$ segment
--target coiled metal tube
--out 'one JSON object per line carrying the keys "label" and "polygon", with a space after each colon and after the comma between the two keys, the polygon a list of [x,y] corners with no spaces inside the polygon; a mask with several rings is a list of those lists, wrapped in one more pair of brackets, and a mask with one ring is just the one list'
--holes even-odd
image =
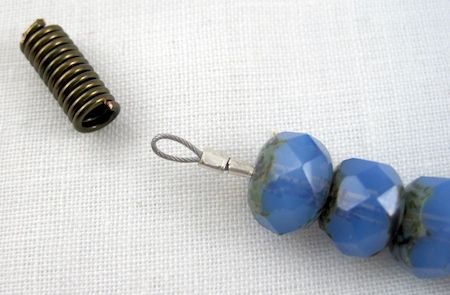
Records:
{"label": "coiled metal tube", "polygon": [[23,35],[20,44],[21,50],[36,70],[77,130],[81,132],[91,132],[101,128],[113,121],[120,111],[120,107],[88,62],[83,56],[73,42],[60,26],[54,25],[46,25],[43,19],[37,19]]}

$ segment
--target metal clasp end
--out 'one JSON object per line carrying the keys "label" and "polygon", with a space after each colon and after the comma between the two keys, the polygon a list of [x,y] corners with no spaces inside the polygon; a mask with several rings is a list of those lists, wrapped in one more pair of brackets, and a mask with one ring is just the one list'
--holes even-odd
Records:
{"label": "metal clasp end", "polygon": [[251,177],[254,171],[254,167],[250,164],[235,160],[230,157],[219,152],[211,149],[205,149],[202,154],[198,164],[203,167],[209,168],[213,170],[225,172],[234,175],[247,177]]}

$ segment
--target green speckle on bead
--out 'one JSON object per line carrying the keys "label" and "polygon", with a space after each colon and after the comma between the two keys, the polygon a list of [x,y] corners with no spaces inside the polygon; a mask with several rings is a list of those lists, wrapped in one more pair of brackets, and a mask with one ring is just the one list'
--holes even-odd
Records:
{"label": "green speckle on bead", "polygon": [[254,212],[258,212],[262,217],[268,217],[270,213],[262,211],[261,196],[262,195],[261,191],[265,184],[269,181],[270,177],[270,173],[274,160],[275,156],[275,151],[284,141],[280,139],[275,135],[267,144],[258,157],[259,160],[254,170],[255,172],[252,177],[249,190],[250,196],[249,203],[251,208]]}
{"label": "green speckle on bead", "polygon": [[403,245],[403,247],[397,247],[397,253],[406,265],[411,265],[410,258],[411,251],[414,246],[416,239],[422,237],[431,235],[431,232],[427,231],[421,219],[421,210],[426,202],[432,194],[432,187],[424,186],[417,182],[413,182],[404,196],[405,204],[405,214],[403,218],[402,226],[397,235],[397,245],[399,246]]}
{"label": "green speckle on bead", "polygon": [[320,214],[319,219],[319,225],[321,229],[325,230],[325,233],[326,231],[328,236],[329,235],[327,231],[326,230],[326,228],[330,221],[330,217],[335,213],[336,209],[337,197],[339,186],[342,180],[342,176],[339,170],[338,166],[334,174],[329,196],[328,201],[323,208]]}
{"label": "green speckle on bead", "polygon": [[432,188],[424,186],[418,183],[414,183],[411,189],[405,196],[406,201],[405,206],[406,209],[403,223],[409,225],[404,227],[408,229],[408,231],[404,233],[409,236],[421,237],[429,235],[422,222],[420,219],[420,211],[423,207],[425,203],[432,194]]}

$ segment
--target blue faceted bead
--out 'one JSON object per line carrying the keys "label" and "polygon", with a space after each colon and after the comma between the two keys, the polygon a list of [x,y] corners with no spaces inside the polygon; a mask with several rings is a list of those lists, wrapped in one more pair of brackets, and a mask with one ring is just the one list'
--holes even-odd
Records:
{"label": "blue faceted bead", "polygon": [[402,262],[419,278],[438,278],[450,276],[450,179],[430,177],[420,177],[413,182],[406,188],[405,195],[405,209],[403,221],[400,227],[391,249],[395,257]]}
{"label": "blue faceted bead", "polygon": [[321,228],[328,234],[340,252],[346,255],[358,257],[369,257],[383,250],[389,243],[398,226],[403,206],[401,198],[402,183],[399,177],[392,167],[380,163],[359,159],[349,159],[342,162],[335,173],[333,184],[329,200],[320,217],[319,223]]}
{"label": "blue faceted bead", "polygon": [[330,157],[325,147],[316,139],[307,134],[287,132],[283,132],[276,135],[266,143],[259,154],[254,172],[249,184],[249,205],[253,214],[258,222],[266,228],[278,234],[282,234],[294,231],[308,224],[316,219],[327,198],[332,178],[332,165]]}

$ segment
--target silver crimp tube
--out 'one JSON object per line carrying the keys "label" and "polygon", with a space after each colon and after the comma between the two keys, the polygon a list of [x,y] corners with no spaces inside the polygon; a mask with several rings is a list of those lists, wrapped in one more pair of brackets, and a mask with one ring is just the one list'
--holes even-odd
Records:
{"label": "silver crimp tube", "polygon": [[252,175],[254,171],[254,167],[251,165],[234,159],[217,151],[210,149],[205,149],[203,152],[198,164],[203,167],[209,168],[218,171],[227,172],[234,175],[248,177]]}

